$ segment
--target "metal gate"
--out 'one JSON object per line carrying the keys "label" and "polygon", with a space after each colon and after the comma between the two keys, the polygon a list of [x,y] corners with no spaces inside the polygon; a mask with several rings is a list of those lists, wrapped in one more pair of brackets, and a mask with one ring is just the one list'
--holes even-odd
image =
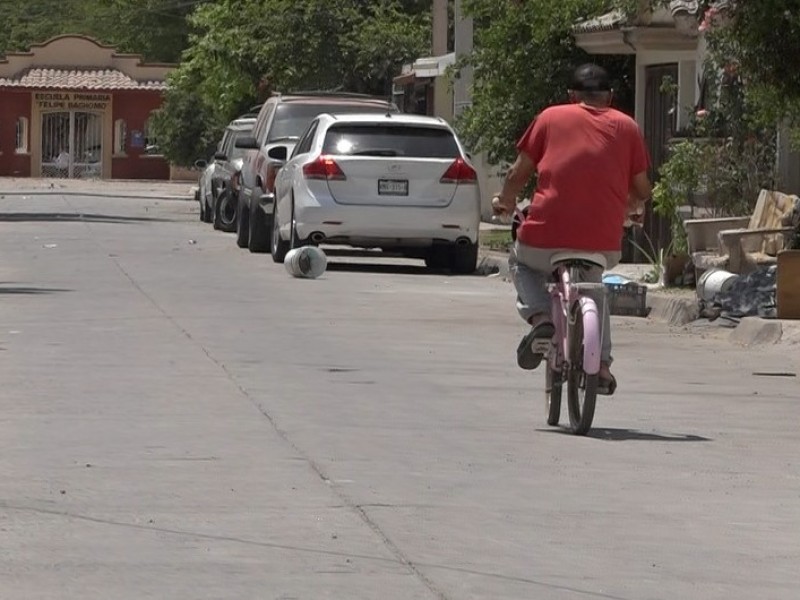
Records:
{"label": "metal gate", "polygon": [[43,113],[41,117],[41,177],[72,178],[100,178],[102,174],[103,113],[63,111]]}

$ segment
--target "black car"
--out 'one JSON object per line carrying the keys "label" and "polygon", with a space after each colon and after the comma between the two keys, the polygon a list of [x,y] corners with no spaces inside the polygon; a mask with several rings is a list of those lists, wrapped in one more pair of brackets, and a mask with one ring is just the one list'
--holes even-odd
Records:
{"label": "black car", "polygon": [[199,182],[197,197],[200,204],[200,217],[203,222],[213,223],[214,228],[229,232],[235,231],[238,194],[237,186],[243,159],[244,151],[235,145],[236,140],[251,134],[253,126],[256,121],[255,115],[246,115],[232,121],[226,128],[216,152],[210,161],[197,161],[196,166],[204,169]]}

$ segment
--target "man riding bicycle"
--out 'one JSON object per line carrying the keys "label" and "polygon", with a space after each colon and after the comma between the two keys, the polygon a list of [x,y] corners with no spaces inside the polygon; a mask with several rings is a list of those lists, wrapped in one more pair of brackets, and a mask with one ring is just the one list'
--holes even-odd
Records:
{"label": "man riding bicycle", "polygon": [[[535,118],[517,144],[518,156],[506,175],[502,191],[491,200],[495,214],[510,215],[516,207],[518,195],[535,171],[538,178],[527,215],[517,230],[517,238],[509,259],[510,270],[517,293],[517,308],[520,315],[531,327],[517,349],[518,364],[522,369],[534,370],[542,361],[541,342],[553,338],[554,328],[550,311],[551,303],[547,285],[552,279],[553,267],[550,261],[555,253],[574,251],[604,254],[609,269],[620,262],[624,224],[630,215],[641,214],[645,201],[650,197],[651,186],[647,173],[649,162],[642,134],[633,119],[611,107],[613,93],[606,71],[597,65],[587,64],[576,69],[569,92],[570,103],[547,108]],[[603,311],[603,334],[598,394],[614,394],[616,381],[610,370],[612,361],[609,313],[604,308],[604,296],[600,293],[593,299]],[[584,272],[584,282],[602,282],[603,268],[596,266]]]}

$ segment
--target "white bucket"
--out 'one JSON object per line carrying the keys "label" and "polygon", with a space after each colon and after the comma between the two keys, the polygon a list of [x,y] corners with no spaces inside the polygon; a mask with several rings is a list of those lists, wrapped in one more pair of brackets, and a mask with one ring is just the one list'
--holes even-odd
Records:
{"label": "white bucket", "polygon": [[719,269],[708,269],[700,278],[697,284],[697,294],[703,300],[711,302],[716,294],[727,291],[733,283],[738,277],[738,275]]}
{"label": "white bucket", "polygon": [[286,255],[284,261],[285,268],[290,275],[300,278],[308,278],[313,279],[318,277],[327,269],[327,258],[324,252],[320,249],[314,246],[303,246],[303,247],[292,249]]}

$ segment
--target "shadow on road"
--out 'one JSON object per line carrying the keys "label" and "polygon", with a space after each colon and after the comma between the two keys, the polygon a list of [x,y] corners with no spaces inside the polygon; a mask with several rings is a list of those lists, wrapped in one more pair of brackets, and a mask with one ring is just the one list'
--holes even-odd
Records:
{"label": "shadow on road", "polygon": [[443,275],[448,273],[442,272],[433,271],[423,266],[419,266],[404,264],[378,263],[364,263],[328,262],[327,271],[338,272],[380,273],[419,275]]}
{"label": "shadow on road", "polygon": [[[452,276],[451,271],[444,269],[433,269],[426,267],[421,259],[409,259],[396,253],[365,250],[334,248],[322,248],[329,260],[327,270],[337,272],[381,273],[394,274]],[[365,259],[365,261],[353,262],[331,261],[331,259],[339,258],[348,259],[352,258]],[[399,260],[414,260],[414,264],[395,262],[388,262],[394,259]]]}
{"label": "shadow on road", "polygon": [[[632,429],[614,428],[592,428],[585,437],[609,441],[649,441],[672,442],[707,442],[714,441],[710,438],[688,434],[674,434],[647,432]],[[538,429],[538,431],[572,435],[571,431],[566,428],[555,428],[553,429]]]}
{"label": "shadow on road", "polygon": [[12,285],[0,283],[0,295],[6,294],[13,295],[39,295],[63,292],[69,292],[74,290],[59,288],[44,288]]}
{"label": "shadow on road", "polygon": [[113,215],[69,213],[39,213],[14,212],[10,213],[0,213],[0,222],[31,222],[62,221],[67,222],[74,221],[108,223],[149,222],[165,222],[169,219],[145,217],[133,217]]}

